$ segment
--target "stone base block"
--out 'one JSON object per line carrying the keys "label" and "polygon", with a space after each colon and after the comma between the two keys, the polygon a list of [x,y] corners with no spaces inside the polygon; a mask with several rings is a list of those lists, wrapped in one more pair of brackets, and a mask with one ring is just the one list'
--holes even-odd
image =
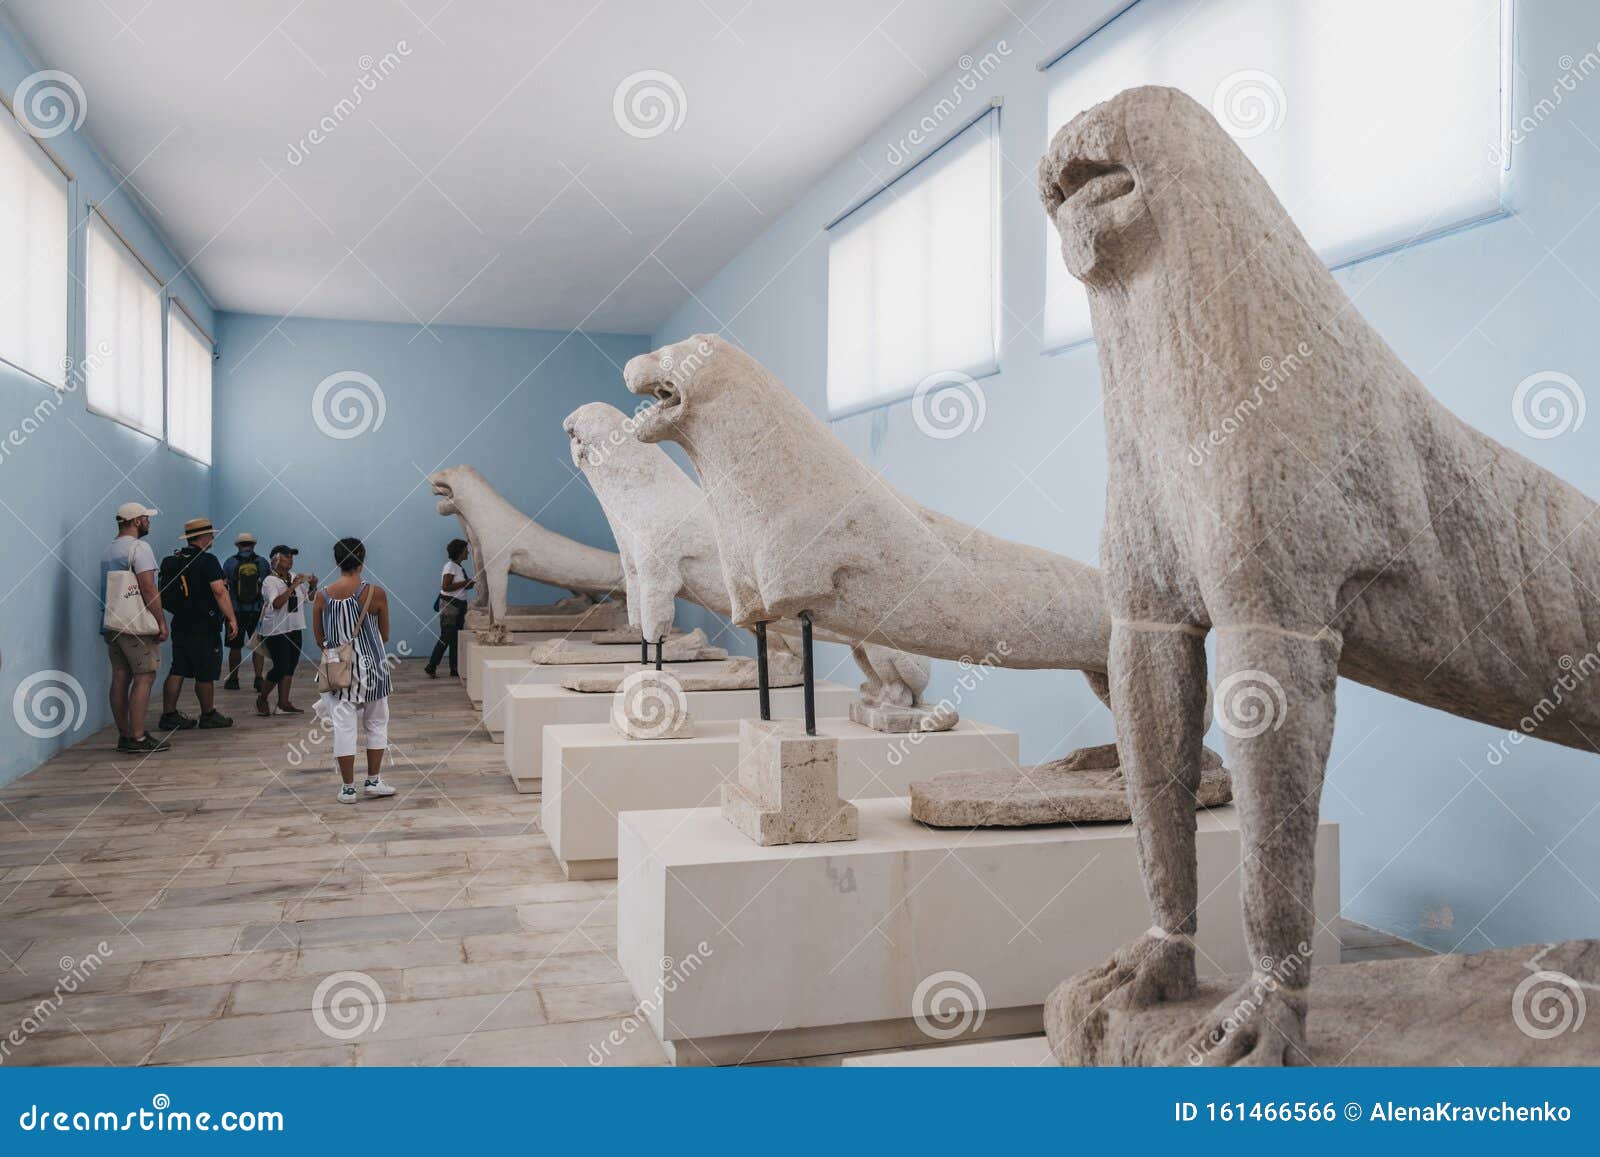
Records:
{"label": "stone base block", "polygon": [[[860,838],[849,843],[758,846],[724,822],[719,808],[622,812],[617,823],[619,961],[653,1028],[678,1064],[730,1063],[1037,1033],[1043,1024],[1043,1001],[1064,975],[1095,967],[1150,926],[1131,825],[965,830],[933,830],[910,819],[906,799],[857,799]],[[1239,833],[1232,806],[1197,814],[1200,896],[1198,959],[1210,976],[1249,968],[1240,915]],[[1317,841],[1316,952],[1335,960],[1340,949],[1330,926],[1338,911],[1338,828],[1325,820]]]}
{"label": "stone base block", "polygon": [[[1600,1023],[1584,1015],[1587,994],[1600,989],[1600,939],[1498,949],[1477,953],[1318,966],[1313,968],[1306,1028],[1306,1054],[1299,1063],[1336,1066],[1600,1066]],[[1090,1055],[1075,1055],[1062,1028],[1068,996],[1066,983],[1049,997],[1044,1015],[1053,1053],[1062,1063],[1078,1065],[1204,1064],[1207,1050],[1192,1036],[1217,1010],[1235,1017],[1262,984],[1243,972],[1203,983],[1193,999],[1136,1009],[1108,1008],[1105,1034]],[[1338,960],[1338,953],[1318,951],[1321,960]]]}
{"label": "stone base block", "polygon": [[[649,742],[625,741],[606,724],[544,726],[542,826],[554,852],[572,878],[594,878],[604,870],[594,864],[613,868],[618,854],[618,814],[625,811],[719,805],[721,785],[736,779],[739,756],[738,721],[705,719],[718,702],[704,698],[728,693],[689,693],[698,733],[693,739]],[[911,781],[941,770],[1017,756],[1017,733],[970,721],[914,744],[877,733],[839,717],[818,719],[818,730],[838,740],[840,797],[852,800],[905,796]],[[549,692],[517,689],[508,732],[507,753],[522,749],[524,728],[535,717],[526,700],[549,700]],[[774,693],[774,710],[782,704],[800,713],[798,691],[790,704]],[[829,692],[846,697],[853,691],[836,685]],[[749,842],[730,828],[731,838]],[[820,709],[824,687],[818,686]]]}
{"label": "stone base block", "polygon": [[803,721],[743,720],[739,724],[739,753],[737,781],[722,786],[723,817],[749,838],[762,845],[848,841],[856,838],[857,818],[854,807],[839,797],[838,740],[831,736],[805,733]]}
{"label": "stone base block", "polygon": [[888,704],[871,704],[859,699],[851,702],[849,718],[878,732],[891,733],[934,732],[949,730],[959,721],[959,715],[954,709],[940,705],[903,706]]}
{"label": "stone base block", "polygon": [[[1061,760],[1032,767],[950,771],[911,786],[911,814],[921,822],[940,827],[960,828],[1094,822],[1125,822],[1131,818],[1130,802],[1114,744],[1083,749]],[[1197,808],[1220,806],[1232,801],[1231,778],[1218,756],[1207,749],[1202,758],[1201,780],[1195,799]]]}

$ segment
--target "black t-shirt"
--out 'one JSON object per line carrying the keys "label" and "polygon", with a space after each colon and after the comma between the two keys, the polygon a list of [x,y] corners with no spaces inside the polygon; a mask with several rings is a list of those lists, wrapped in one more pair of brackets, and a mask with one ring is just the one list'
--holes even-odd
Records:
{"label": "black t-shirt", "polygon": [[222,625],[222,616],[210,583],[224,580],[223,566],[213,554],[190,547],[178,553],[188,557],[182,572],[189,579],[190,601],[193,605],[175,609],[172,618],[172,632],[188,634],[216,632]]}

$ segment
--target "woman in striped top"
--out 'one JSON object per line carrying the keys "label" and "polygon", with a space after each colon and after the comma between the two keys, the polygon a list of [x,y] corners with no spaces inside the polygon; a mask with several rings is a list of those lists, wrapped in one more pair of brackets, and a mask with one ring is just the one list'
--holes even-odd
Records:
{"label": "woman in striped top", "polygon": [[365,741],[367,769],[362,791],[368,798],[393,796],[396,790],[381,779],[381,766],[387,745],[388,699],[391,689],[385,645],[389,634],[389,601],[385,589],[364,580],[365,547],[358,538],[342,538],[334,545],[334,558],[341,576],[318,591],[313,602],[312,624],[316,642],[322,651],[354,641],[353,677],[347,690],[321,692],[317,706],[318,715],[333,734],[334,757],[342,781],[337,798],[342,803],[355,803],[360,796],[353,780],[358,726]]}

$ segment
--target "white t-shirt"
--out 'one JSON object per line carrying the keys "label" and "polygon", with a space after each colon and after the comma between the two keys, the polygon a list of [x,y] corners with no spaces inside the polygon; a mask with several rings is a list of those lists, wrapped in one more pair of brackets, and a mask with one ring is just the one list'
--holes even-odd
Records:
{"label": "white t-shirt", "polygon": [[462,585],[468,581],[464,568],[457,562],[450,560],[445,563],[441,578],[440,592],[443,596],[460,600],[466,597],[467,591],[460,586],[453,590],[446,589],[444,578],[453,577]]}
{"label": "white t-shirt", "polygon": [[106,589],[106,576],[115,571],[130,570],[136,575],[158,570],[153,550],[144,539],[131,536],[118,536],[104,549],[101,562],[102,576],[100,588],[103,614]]}
{"label": "white t-shirt", "polygon": [[304,629],[304,609],[308,600],[306,583],[299,584],[295,592],[300,604],[290,611],[288,602],[281,608],[275,608],[272,603],[289,588],[287,582],[276,574],[269,574],[263,582],[263,608],[257,632],[263,637],[285,634]]}

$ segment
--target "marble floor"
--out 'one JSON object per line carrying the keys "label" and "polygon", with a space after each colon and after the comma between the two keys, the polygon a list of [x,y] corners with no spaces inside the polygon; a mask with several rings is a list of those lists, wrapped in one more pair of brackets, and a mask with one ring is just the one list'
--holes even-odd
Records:
{"label": "marble floor", "polygon": [[[414,660],[397,671],[386,776],[399,791],[394,798],[339,805],[327,747],[311,714],[257,717],[250,692],[219,692],[219,706],[237,720],[232,730],[177,733],[170,752],[143,757],[118,756],[113,729],[89,737],[0,792],[0,1064],[538,1065],[663,1064],[661,1049],[628,1015],[634,1002],[616,962],[614,883],[566,881],[540,830],[538,795],[518,795],[457,680],[427,680]],[[1419,952],[1413,945],[1347,924],[1345,960]],[[299,702],[314,698],[305,667]]]}

